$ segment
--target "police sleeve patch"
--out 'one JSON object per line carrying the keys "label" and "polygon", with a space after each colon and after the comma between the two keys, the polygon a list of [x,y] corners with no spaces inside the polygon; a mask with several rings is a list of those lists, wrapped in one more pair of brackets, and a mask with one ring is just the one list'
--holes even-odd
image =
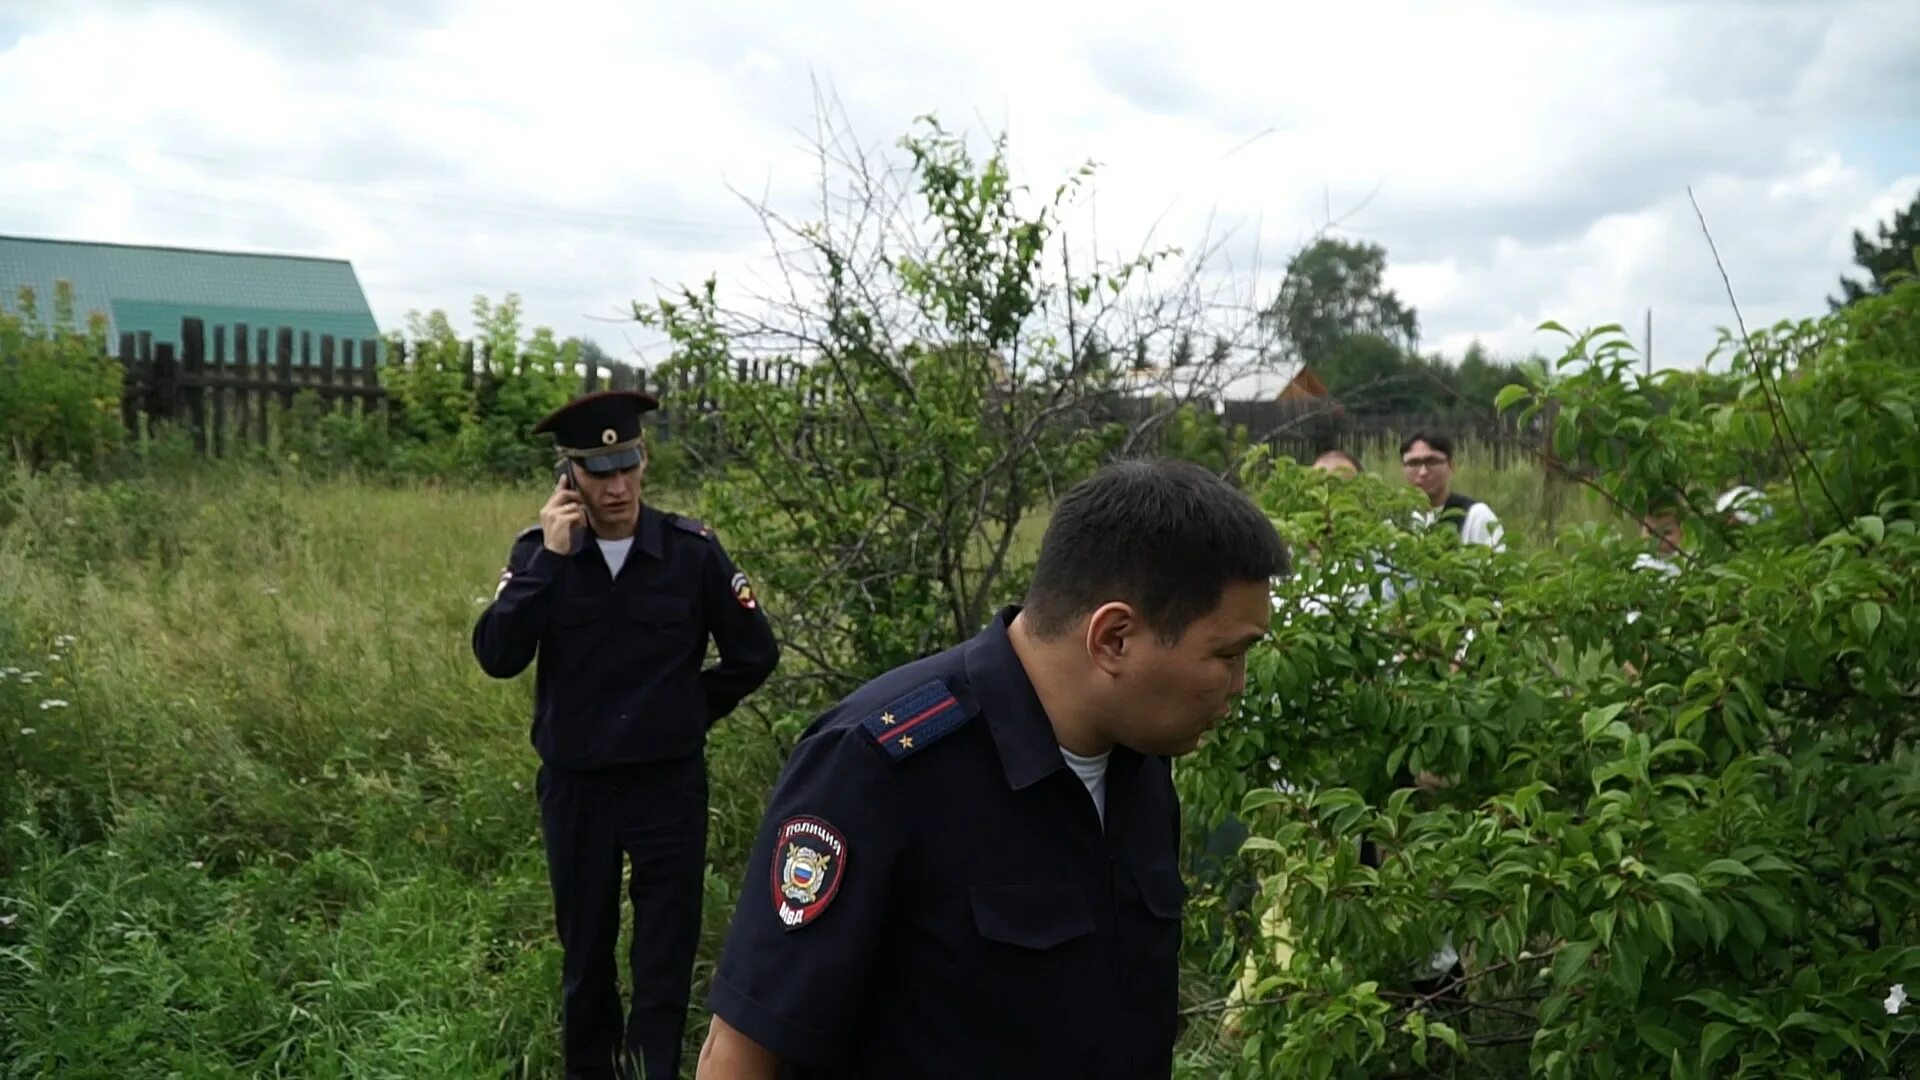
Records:
{"label": "police sleeve patch", "polygon": [[839,831],[823,819],[810,816],[796,816],[783,821],[776,835],[772,854],[771,883],[775,914],[785,930],[795,930],[817,919],[831,902],[846,872],[847,847]]}
{"label": "police sleeve patch", "polygon": [[730,585],[730,591],[739,605],[748,610],[752,610],[758,606],[752,588],[744,573],[737,572],[733,575]]}
{"label": "police sleeve patch", "polygon": [[875,711],[862,721],[862,726],[889,757],[897,761],[918,752],[959,727],[968,719],[969,714],[943,680],[933,680]]}

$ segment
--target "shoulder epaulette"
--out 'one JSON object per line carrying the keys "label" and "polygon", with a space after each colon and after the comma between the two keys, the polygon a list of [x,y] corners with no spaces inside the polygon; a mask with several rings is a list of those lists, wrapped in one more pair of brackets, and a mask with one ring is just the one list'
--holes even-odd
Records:
{"label": "shoulder epaulette", "polygon": [[897,761],[918,752],[961,727],[970,718],[970,711],[962,705],[944,681],[932,680],[874,711],[861,721],[862,726],[891,759]]}
{"label": "shoulder epaulette", "polygon": [[675,527],[706,539],[711,539],[713,535],[712,529],[699,520],[679,515],[674,515],[669,519]]}
{"label": "shoulder epaulette", "polygon": [[524,529],[514,537],[515,544],[530,538],[542,536],[544,532],[543,526],[539,524],[535,524]]}

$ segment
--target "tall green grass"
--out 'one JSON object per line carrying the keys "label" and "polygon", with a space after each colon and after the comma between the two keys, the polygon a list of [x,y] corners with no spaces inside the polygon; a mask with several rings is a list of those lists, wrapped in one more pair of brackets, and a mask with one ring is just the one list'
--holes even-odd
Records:
{"label": "tall green grass", "polygon": [[[558,972],[527,733],[531,677],[500,683],[479,673],[467,645],[472,620],[491,593],[512,534],[531,521],[544,492],[406,489],[229,472],[169,485],[134,482],[92,487],[13,477],[0,538],[0,849],[0,1074],[12,1076],[549,1076],[556,1058]],[[713,855],[703,982],[777,756],[763,722],[746,710],[715,729]]]}

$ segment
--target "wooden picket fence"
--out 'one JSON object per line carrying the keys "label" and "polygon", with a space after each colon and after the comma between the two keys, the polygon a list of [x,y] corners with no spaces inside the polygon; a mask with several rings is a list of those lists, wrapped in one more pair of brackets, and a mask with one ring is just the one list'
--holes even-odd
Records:
{"label": "wooden picket fence", "polygon": [[384,406],[384,394],[376,375],[380,344],[377,339],[341,340],[322,334],[316,363],[313,334],[286,327],[215,326],[210,336],[201,318],[183,319],[180,346],[152,341],[150,332],[120,334],[118,355],[123,369],[122,419],[130,432],[185,421],[198,450],[224,456],[230,447],[251,441],[265,446],[271,438],[273,406],[290,409],[297,394],[311,390],[331,407],[353,407],[367,413]]}
{"label": "wooden picket fence", "polygon": [[[134,435],[164,424],[185,427],[198,451],[222,457],[242,445],[270,446],[280,411],[291,409],[299,394],[314,393],[323,410],[373,413],[389,407],[379,370],[403,366],[417,358],[420,347],[395,339],[338,339],[288,327],[208,326],[198,317],[182,319],[179,349],[144,333],[120,335],[117,354],[124,371],[122,420]],[[1220,418],[1230,430],[1243,427],[1249,437],[1297,460],[1309,460],[1322,449],[1397,438],[1418,430],[1444,430],[1458,439],[1475,440],[1494,455],[1496,468],[1538,450],[1540,431],[1521,432],[1507,422],[1421,415],[1352,414],[1327,400],[1303,401],[1229,401],[1222,404]],[[666,380],[633,365],[607,362],[581,365],[579,390],[638,389],[656,393],[663,406],[646,417],[649,437],[661,443],[697,434],[705,441],[691,448],[703,456],[724,456],[724,432],[695,422],[717,410],[707,371],[676,368]],[[514,375],[495,363],[483,344],[465,341],[460,350],[463,384],[469,391]],[[736,379],[791,386],[802,372],[792,361],[741,360],[734,361]],[[1156,406],[1147,400],[1122,397],[1105,399],[1074,423],[1140,420]],[[803,414],[831,404],[835,387],[817,382],[810,386]],[[1148,453],[1159,449],[1160,437],[1151,432],[1135,448]],[[800,437],[830,437],[832,432],[805,422]],[[519,355],[517,371],[528,371],[529,358]]]}
{"label": "wooden picket fence", "polygon": [[[270,445],[280,410],[292,409],[297,396],[312,392],[324,410],[375,413],[388,407],[387,395],[378,375],[381,368],[408,364],[413,347],[399,340],[341,338],[288,327],[208,326],[198,317],[183,318],[179,345],[153,341],[150,332],[120,334],[117,356],[123,369],[122,420],[132,435],[174,424],[189,432],[197,451],[223,456],[243,444]],[[605,389],[650,389],[646,370],[610,361],[603,366],[585,364],[579,374],[581,392]],[[463,383],[467,390],[499,377],[484,347],[469,341],[462,344]],[[652,387],[700,410],[713,407],[703,380],[682,371],[676,387]],[[677,409],[665,408],[649,416],[650,435],[666,441],[685,429],[684,420],[676,424]]]}

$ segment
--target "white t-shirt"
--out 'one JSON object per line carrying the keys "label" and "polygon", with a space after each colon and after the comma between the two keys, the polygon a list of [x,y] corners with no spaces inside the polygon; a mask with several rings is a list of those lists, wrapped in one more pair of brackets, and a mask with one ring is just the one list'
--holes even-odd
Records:
{"label": "white t-shirt", "polygon": [[1095,804],[1101,820],[1104,826],[1105,781],[1110,751],[1091,757],[1078,755],[1062,747],[1061,752],[1065,761],[1086,787]]}
{"label": "white t-shirt", "polygon": [[[1490,547],[1497,551],[1504,551],[1504,530],[1495,513],[1486,502],[1476,502],[1463,514],[1460,533],[1462,542]],[[1423,525],[1433,525],[1438,519],[1438,512],[1431,509],[1419,512],[1419,519]]]}
{"label": "white t-shirt", "polygon": [[596,538],[596,543],[606,560],[611,576],[617,578],[631,548],[634,538],[630,536],[624,539],[616,540]]}

